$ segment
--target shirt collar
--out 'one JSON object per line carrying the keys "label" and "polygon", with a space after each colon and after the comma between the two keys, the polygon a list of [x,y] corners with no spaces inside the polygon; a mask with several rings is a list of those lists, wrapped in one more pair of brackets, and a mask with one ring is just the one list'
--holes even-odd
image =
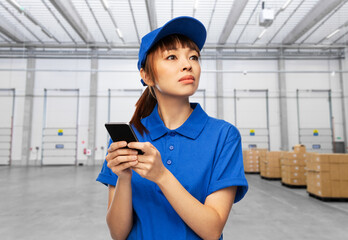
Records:
{"label": "shirt collar", "polygon": [[163,136],[169,132],[176,132],[188,138],[196,139],[202,131],[208,119],[208,115],[204,111],[198,103],[191,103],[191,107],[194,109],[190,116],[185,122],[185,123],[175,130],[171,130],[166,127],[163,122],[159,115],[158,110],[158,105],[156,105],[153,111],[147,118],[147,123],[145,127],[149,130],[150,137],[153,141]]}

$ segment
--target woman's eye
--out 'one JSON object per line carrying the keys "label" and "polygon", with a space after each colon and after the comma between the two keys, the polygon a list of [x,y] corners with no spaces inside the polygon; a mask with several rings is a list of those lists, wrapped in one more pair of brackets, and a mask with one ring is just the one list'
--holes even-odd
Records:
{"label": "woman's eye", "polygon": [[171,55],[166,58],[169,60],[174,60],[176,58],[175,55]]}
{"label": "woman's eye", "polygon": [[190,57],[191,60],[195,60],[195,61],[199,59],[198,56],[194,55]]}

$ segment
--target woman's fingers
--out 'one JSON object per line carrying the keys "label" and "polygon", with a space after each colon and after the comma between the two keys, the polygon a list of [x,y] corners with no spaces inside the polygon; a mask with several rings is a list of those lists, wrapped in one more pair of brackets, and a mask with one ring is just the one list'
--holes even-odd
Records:
{"label": "woman's fingers", "polygon": [[146,154],[150,154],[154,152],[153,151],[157,150],[151,143],[147,142],[131,142],[130,144],[129,142],[127,146],[132,149],[136,149],[140,150]]}
{"label": "woman's fingers", "polygon": [[116,166],[115,166],[111,168],[113,172],[117,173],[121,172],[126,169],[129,168],[133,167],[138,164],[138,161],[134,160],[136,161],[131,161],[125,162]]}
{"label": "woman's fingers", "polygon": [[135,150],[126,148],[121,148],[123,149],[117,149],[111,152],[110,151],[106,157],[106,160],[109,161],[119,156],[136,155],[139,153]]}
{"label": "woman's fingers", "polygon": [[139,158],[135,155],[128,155],[126,156],[118,156],[115,158],[109,160],[107,165],[110,169],[111,168],[118,165],[128,162],[132,162],[137,160]]}
{"label": "woman's fingers", "polygon": [[127,142],[125,141],[121,141],[117,142],[113,142],[110,146],[108,150],[109,153],[121,148],[123,148],[127,146]]}

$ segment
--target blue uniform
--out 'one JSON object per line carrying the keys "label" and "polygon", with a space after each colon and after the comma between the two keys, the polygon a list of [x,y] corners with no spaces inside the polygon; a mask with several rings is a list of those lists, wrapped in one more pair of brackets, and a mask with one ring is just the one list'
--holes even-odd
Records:
{"label": "blue uniform", "polygon": [[[210,117],[205,113],[199,104],[190,104],[194,110],[184,124],[176,130],[168,130],[159,116],[157,105],[150,115],[142,120],[143,125],[150,131],[142,136],[134,129],[140,142],[150,142],[157,148],[161,155],[163,163],[173,174],[187,191],[203,204],[207,196],[216,191],[231,186],[238,186],[234,202],[241,200],[248,190],[248,184],[244,174],[240,133],[234,126],[227,122]],[[133,171],[132,182],[132,200],[134,212],[134,223],[128,239],[149,239],[153,240],[160,239],[174,239],[179,240],[200,239],[183,221],[172,207],[156,184],[142,177]],[[105,161],[97,180],[107,185],[116,185],[117,177],[107,166]]]}

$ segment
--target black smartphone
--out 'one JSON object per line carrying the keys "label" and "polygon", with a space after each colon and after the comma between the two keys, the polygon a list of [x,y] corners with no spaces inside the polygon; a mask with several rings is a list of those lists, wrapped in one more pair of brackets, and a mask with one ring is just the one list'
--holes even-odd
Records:
{"label": "black smartphone", "polygon": [[[129,123],[106,123],[105,126],[113,142],[124,141],[128,142],[126,143],[133,142],[138,142],[138,141],[137,137]],[[136,150],[138,151],[138,154],[142,154],[144,153],[140,150]]]}

